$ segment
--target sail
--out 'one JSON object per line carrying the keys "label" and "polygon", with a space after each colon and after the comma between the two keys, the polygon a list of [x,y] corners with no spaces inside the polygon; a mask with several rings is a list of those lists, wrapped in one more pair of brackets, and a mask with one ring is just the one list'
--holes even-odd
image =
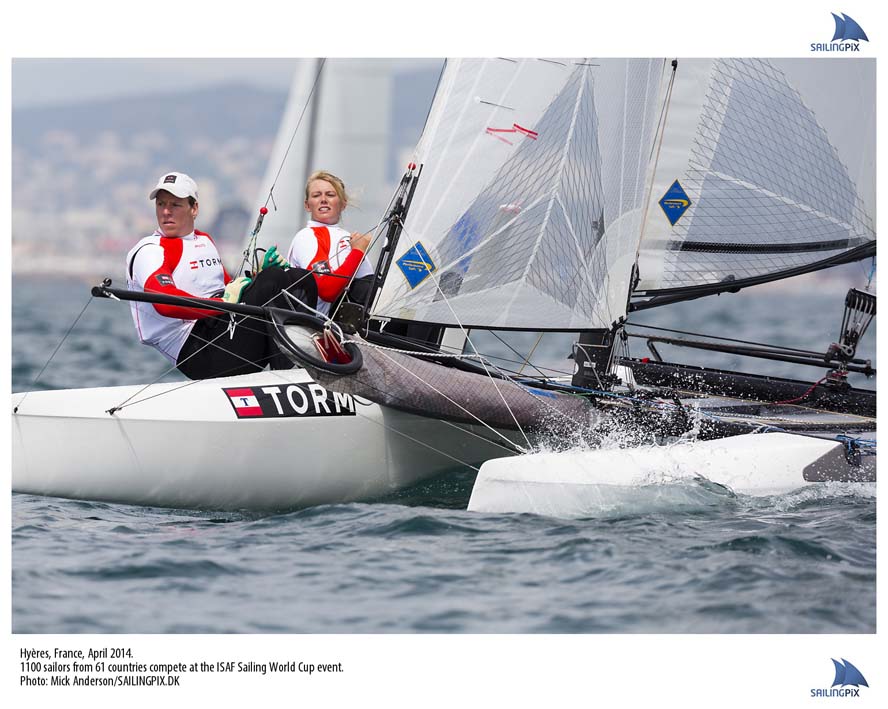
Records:
{"label": "sail", "polygon": [[374,59],[326,59],[321,68],[321,60],[302,60],[295,73],[285,110],[258,197],[258,205],[264,205],[273,186],[272,200],[257,240],[261,249],[276,244],[284,254],[297,231],[305,226],[307,215],[304,209],[304,191],[306,178],[315,170],[322,169],[342,177],[350,196],[350,202],[342,217],[343,225],[350,230],[369,231],[383,218],[394,188],[386,174],[392,148],[392,95],[396,72],[410,67],[404,60]]}
{"label": "sail", "polygon": [[875,239],[875,61],[722,59],[678,61],[639,257],[640,282],[636,292],[652,295],[750,284],[801,273],[873,251]]}
{"label": "sail", "polygon": [[374,311],[376,316],[426,321],[451,326],[565,330],[607,327],[625,315],[627,296],[649,188],[651,153],[662,103],[665,69],[663,60],[523,59],[448,60],[416,156],[422,171],[391,270]]}

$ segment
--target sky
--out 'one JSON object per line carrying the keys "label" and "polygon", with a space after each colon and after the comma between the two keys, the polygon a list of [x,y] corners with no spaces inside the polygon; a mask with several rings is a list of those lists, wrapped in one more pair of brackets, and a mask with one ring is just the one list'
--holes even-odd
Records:
{"label": "sky", "polygon": [[149,93],[194,89],[222,83],[242,83],[283,91],[287,91],[299,59],[242,59],[104,58],[51,59],[47,58],[13,58],[11,104],[13,110],[26,107],[83,102],[91,100]]}

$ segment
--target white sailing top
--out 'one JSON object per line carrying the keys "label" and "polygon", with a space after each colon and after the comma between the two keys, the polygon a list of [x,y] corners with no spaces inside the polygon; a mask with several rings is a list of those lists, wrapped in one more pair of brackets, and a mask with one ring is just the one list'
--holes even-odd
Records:
{"label": "white sailing top", "polygon": [[358,278],[373,274],[373,269],[364,258],[364,252],[351,248],[349,232],[337,225],[327,225],[320,222],[309,220],[306,228],[301,230],[294,236],[287,258],[289,264],[313,271],[318,286],[318,311],[329,316],[331,304],[338,298],[348,285],[353,277]]}
{"label": "white sailing top", "polygon": [[[218,297],[231,279],[225,270],[213,240],[208,234],[196,230],[185,237],[166,237],[158,230],[151,235],[140,240],[127,255],[127,284],[130,291],[150,292],[181,296]],[[219,311],[131,301],[131,312],[140,342],[156,348],[174,364],[197,319],[218,315]]]}

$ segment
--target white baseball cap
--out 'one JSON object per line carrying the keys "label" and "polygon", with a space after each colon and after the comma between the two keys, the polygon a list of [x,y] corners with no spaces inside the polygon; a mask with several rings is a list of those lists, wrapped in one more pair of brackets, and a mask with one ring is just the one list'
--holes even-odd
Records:
{"label": "white baseball cap", "polygon": [[186,174],[177,172],[170,172],[161,176],[156,186],[149,194],[149,200],[154,200],[159,191],[164,190],[180,198],[192,197],[196,202],[198,199],[198,195],[196,182],[192,178]]}

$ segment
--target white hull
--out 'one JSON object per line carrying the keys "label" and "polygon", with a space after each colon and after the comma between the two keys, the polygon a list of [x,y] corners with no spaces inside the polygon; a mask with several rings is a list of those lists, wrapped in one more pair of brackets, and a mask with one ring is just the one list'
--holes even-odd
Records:
{"label": "white hull", "polygon": [[[154,506],[223,509],[283,509],[372,498],[388,494],[442,472],[507,454],[507,450],[468,432],[469,427],[458,427],[341,396],[336,400],[316,401],[323,391],[303,370],[295,369],[189,383],[155,384],[139,394],[140,386],[37,392],[13,395],[12,438],[12,488],[14,492]],[[232,398],[224,389],[277,390],[274,397],[266,396],[262,406],[266,415],[238,417]],[[107,414],[133,395],[140,402]],[[472,431],[488,437],[493,436],[479,427]]]}
{"label": "white hull", "polygon": [[860,468],[851,468],[846,461],[842,444],[833,441],[783,433],[741,435],[718,440],[663,446],[534,454],[488,461],[481,466],[468,507],[470,511],[501,513],[531,513],[564,518],[593,517],[664,510],[711,501],[712,484],[739,494],[759,496],[780,495],[811,485],[833,480],[875,480],[875,458],[865,459]]}

